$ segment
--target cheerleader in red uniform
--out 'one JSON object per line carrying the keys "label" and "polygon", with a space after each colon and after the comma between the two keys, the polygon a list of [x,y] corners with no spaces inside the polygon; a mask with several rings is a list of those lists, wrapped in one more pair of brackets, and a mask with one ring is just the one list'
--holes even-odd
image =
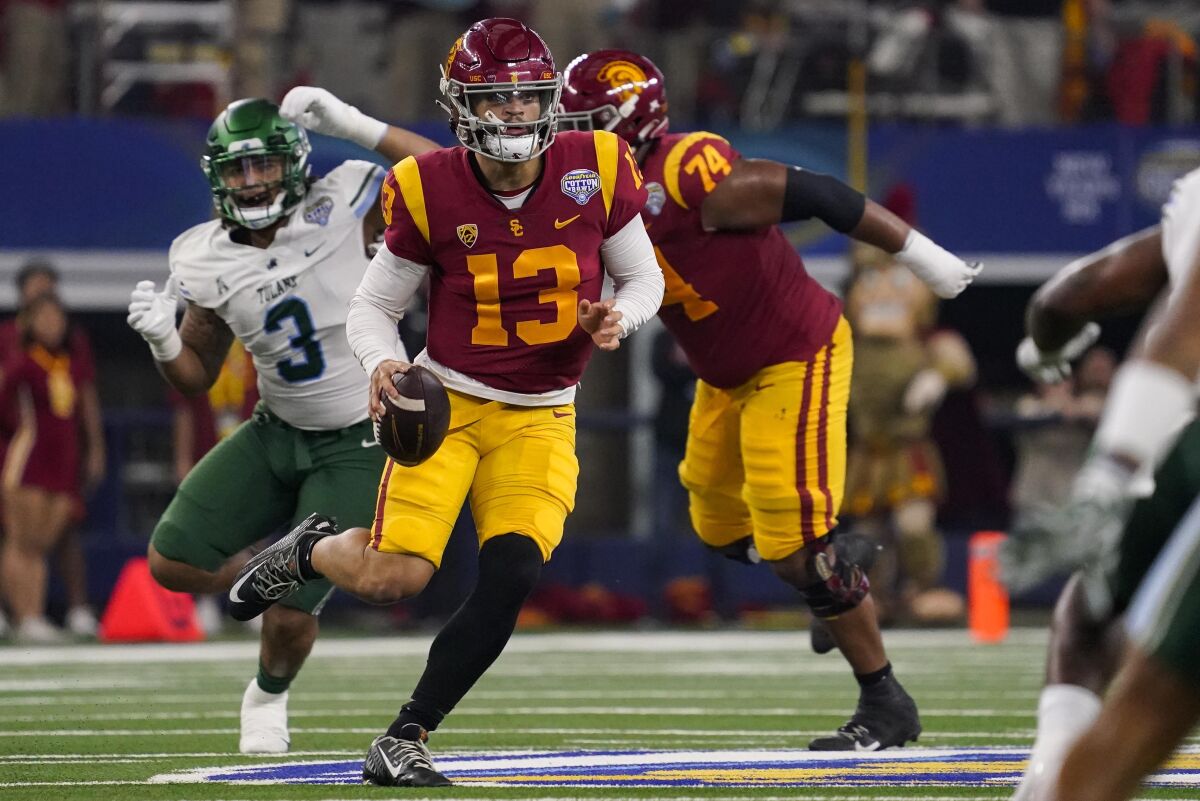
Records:
{"label": "cheerleader in red uniform", "polygon": [[5,598],[12,614],[16,638],[31,641],[57,640],[58,632],[45,618],[47,555],[70,524],[80,481],[79,392],[85,366],[72,359],[67,345],[67,315],[60,301],[54,295],[43,295],[32,300],[18,316],[23,347],[4,365],[0,407],[15,410],[15,431],[7,451],[0,474],[6,535],[0,572]]}

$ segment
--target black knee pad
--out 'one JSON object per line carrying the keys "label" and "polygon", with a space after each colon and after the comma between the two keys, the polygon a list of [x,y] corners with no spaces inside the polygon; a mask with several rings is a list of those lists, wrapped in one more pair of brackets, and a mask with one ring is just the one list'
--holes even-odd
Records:
{"label": "black knee pad", "polygon": [[524,601],[538,581],[543,563],[541,552],[537,544],[528,537],[513,533],[492,538],[483,545],[479,553],[479,574],[475,590],[502,599]]}
{"label": "black knee pad", "polygon": [[815,616],[822,618],[836,617],[859,606],[869,592],[870,586],[865,567],[858,560],[874,562],[874,549],[869,550],[855,538],[847,537],[845,544],[839,544],[837,532],[833,532],[805,549],[810,582],[799,590]]}
{"label": "black knee pad", "polygon": [[723,546],[717,546],[707,545],[711,550],[729,559],[750,565],[761,563],[761,558],[754,546],[752,537],[748,536]]}

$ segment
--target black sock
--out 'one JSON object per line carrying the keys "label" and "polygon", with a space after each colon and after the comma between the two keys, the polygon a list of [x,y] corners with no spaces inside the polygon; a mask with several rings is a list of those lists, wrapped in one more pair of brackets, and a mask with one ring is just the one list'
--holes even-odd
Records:
{"label": "black sock", "polygon": [[893,674],[892,665],[888,662],[881,669],[865,674],[854,674],[856,680],[862,690],[868,691],[886,681]]}
{"label": "black sock", "polygon": [[297,553],[298,572],[304,581],[312,581],[318,579],[325,577],[314,568],[311,561],[312,551],[316,543],[321,538],[315,537],[302,544]]}
{"label": "black sock", "polygon": [[387,733],[395,738],[406,723],[415,722],[432,732],[502,652],[514,629],[519,611],[538,579],[543,561],[540,549],[530,538],[516,534],[508,534],[491,539],[481,548],[479,556],[479,577],[472,593],[437,635],[430,649],[426,667],[409,702],[404,705]]}

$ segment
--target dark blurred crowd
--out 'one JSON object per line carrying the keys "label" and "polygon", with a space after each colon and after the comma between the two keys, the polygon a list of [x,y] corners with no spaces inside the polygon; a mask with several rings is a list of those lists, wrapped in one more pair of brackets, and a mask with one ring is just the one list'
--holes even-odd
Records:
{"label": "dark blurred crowd", "polygon": [[529,22],[548,42],[563,67],[576,54],[608,46],[630,47],[652,57],[672,80],[672,117],[692,124],[731,123],[764,130],[802,118],[843,116],[849,107],[851,65],[863,64],[870,110],[874,116],[1021,126],[1101,120],[1180,123],[1196,120],[1197,92],[1196,36],[1200,31],[1200,5],[1190,0],[836,0],[487,0],[207,0],[173,5],[171,16],[154,10],[160,4],[81,0],[2,0],[0,114],[41,116],[75,112],[210,117],[234,96],[279,96],[292,85],[320,84],[376,115],[402,122],[436,118],[437,67],[452,41],[473,19],[493,15],[517,16]]}

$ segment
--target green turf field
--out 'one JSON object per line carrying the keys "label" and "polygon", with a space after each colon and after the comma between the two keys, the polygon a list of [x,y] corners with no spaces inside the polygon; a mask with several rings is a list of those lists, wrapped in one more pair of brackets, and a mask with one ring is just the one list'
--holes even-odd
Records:
{"label": "green turf field", "polygon": [[[806,635],[785,632],[521,634],[430,743],[446,773],[468,756],[514,752],[567,752],[584,769],[568,782],[547,768],[517,770],[537,787],[500,786],[514,779],[493,777],[445,790],[399,790],[340,784],[286,784],[260,767],[284,762],[331,763],[332,781],[349,781],[371,738],[385,728],[421,670],[429,638],[323,639],[292,691],[292,753],[286,757],[245,757],[236,753],[238,703],[255,666],[256,644],[248,641],[179,646],[0,647],[0,799],[19,801],[62,799],[191,799],[548,798],[793,799],[1006,799],[1023,763],[1013,750],[1030,744],[1046,636],[1039,630],[1017,630],[1003,646],[973,646],[963,632],[888,632],[887,641],[898,675],[920,704],[925,728],[920,747],[1002,746],[1009,749],[947,761],[934,754],[897,762],[911,747],[850,770],[771,765],[780,750],[801,751],[811,737],[832,731],[851,711],[857,692],[837,654],[819,657],[808,652]],[[616,751],[681,751],[664,759],[699,760],[699,767],[663,767],[651,776],[693,784],[696,777],[723,786],[573,787],[586,780],[611,783]],[[1200,798],[1200,754],[1183,758],[1193,775],[1188,786],[1145,791],[1146,798]],[[239,783],[204,781],[201,770],[254,767]],[[691,752],[739,752],[737,765],[726,764]],[[931,773],[944,777],[922,786],[904,786],[904,779]],[[981,770],[994,773],[990,786],[969,786]]]}

